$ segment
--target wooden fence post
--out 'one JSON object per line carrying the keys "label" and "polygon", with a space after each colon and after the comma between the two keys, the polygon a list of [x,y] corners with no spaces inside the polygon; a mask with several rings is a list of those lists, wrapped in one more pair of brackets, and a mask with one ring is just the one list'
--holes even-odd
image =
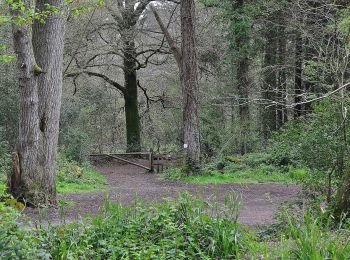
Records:
{"label": "wooden fence post", "polygon": [[150,172],[154,172],[154,168],[153,153],[153,149],[150,149],[149,157],[149,161],[150,167],[149,165],[150,171]]}

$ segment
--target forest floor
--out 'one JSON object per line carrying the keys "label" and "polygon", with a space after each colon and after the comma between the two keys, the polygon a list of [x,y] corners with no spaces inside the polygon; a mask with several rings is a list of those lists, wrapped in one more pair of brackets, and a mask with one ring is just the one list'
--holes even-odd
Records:
{"label": "forest floor", "polygon": [[66,204],[62,207],[43,209],[26,208],[24,212],[33,222],[59,224],[63,222],[68,223],[81,220],[85,215],[94,215],[100,212],[101,208],[106,200],[107,194],[110,201],[113,202],[117,201],[126,204],[132,203],[137,198],[145,203],[160,202],[166,198],[176,198],[180,193],[187,192],[196,197],[211,201],[216,199],[219,203],[224,201],[226,195],[233,192],[241,198],[241,207],[239,211],[239,222],[246,225],[253,226],[263,226],[275,223],[274,216],[280,205],[286,202],[292,202],[296,200],[300,187],[296,185],[266,184],[220,184],[202,185],[190,184],[179,182],[161,180],[159,174],[147,173],[142,169],[131,165],[110,164],[103,166],[97,166],[96,169],[107,178],[108,192],[78,193],[59,195],[60,204]]}

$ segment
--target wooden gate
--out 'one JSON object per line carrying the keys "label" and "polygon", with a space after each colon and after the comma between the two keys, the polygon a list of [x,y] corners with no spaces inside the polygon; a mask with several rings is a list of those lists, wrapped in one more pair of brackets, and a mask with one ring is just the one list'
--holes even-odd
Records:
{"label": "wooden gate", "polygon": [[[158,154],[154,154],[153,152],[133,152],[131,153],[113,153],[93,154],[89,154],[90,158],[99,157],[105,157],[113,159],[132,165],[139,167],[148,171],[149,172],[160,172],[171,165],[172,163],[172,157]],[[137,162],[121,157],[123,156],[145,158],[146,156],[147,165],[143,165]]]}

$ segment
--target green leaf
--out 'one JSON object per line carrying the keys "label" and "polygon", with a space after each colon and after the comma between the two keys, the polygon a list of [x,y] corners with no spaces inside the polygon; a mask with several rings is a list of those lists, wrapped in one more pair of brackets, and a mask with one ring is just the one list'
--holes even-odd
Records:
{"label": "green leaf", "polygon": [[16,60],[16,56],[14,55],[0,55],[0,63],[10,63],[15,61]]}

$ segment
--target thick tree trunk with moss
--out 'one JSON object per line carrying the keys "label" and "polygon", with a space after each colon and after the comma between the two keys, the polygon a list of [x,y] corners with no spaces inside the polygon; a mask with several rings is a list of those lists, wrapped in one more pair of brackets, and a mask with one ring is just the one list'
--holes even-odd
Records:
{"label": "thick tree trunk with moss", "polygon": [[[16,151],[13,156],[13,167],[14,171],[10,177],[10,184],[9,191],[17,198],[22,198],[29,202],[34,203],[37,191],[40,191],[41,181],[41,177],[38,173],[39,129],[38,111],[39,107],[37,79],[37,66],[35,61],[31,38],[31,29],[26,26],[18,26],[13,23],[13,34],[14,50],[17,56],[18,81],[20,88],[20,103],[19,137]],[[10,10],[13,18],[20,16],[20,12]],[[30,2],[24,2],[29,6]]]}
{"label": "thick tree trunk with moss", "polygon": [[126,128],[127,138],[127,152],[137,152],[141,150],[140,126],[139,113],[138,108],[137,89],[137,85],[135,89],[134,82],[136,77],[129,75],[124,75],[129,78],[126,84],[127,89],[125,95],[124,93],[125,107]]}
{"label": "thick tree trunk with moss", "polygon": [[199,167],[200,161],[200,144],[199,121],[199,117],[198,113],[199,107],[199,99],[197,73],[196,43],[195,38],[195,4],[194,0],[181,0],[181,16],[182,54],[182,74],[183,108],[183,118],[184,140],[186,151],[186,161],[191,167],[195,168]]}
{"label": "thick tree trunk with moss", "polygon": [[123,51],[124,55],[124,69],[125,91],[124,95],[125,105],[126,130],[127,136],[127,152],[139,152],[141,149],[140,124],[139,112],[138,105],[138,93],[136,65],[136,53],[134,36],[134,29],[124,31],[122,35],[124,47]]}
{"label": "thick tree trunk with moss", "polygon": [[[47,16],[45,23],[35,22],[33,26],[33,44],[35,57],[38,64],[43,71],[38,78],[39,108],[40,141],[39,158],[40,172],[42,173],[41,186],[41,191],[46,197],[45,199],[50,202],[54,202],[56,195],[56,164],[57,150],[59,131],[59,123],[61,103],[62,88],[63,68],[64,35],[65,25],[65,20],[63,16],[59,14],[55,14]],[[36,9],[39,11],[45,11],[47,4],[58,7],[61,11],[64,6],[64,0],[37,0]]]}
{"label": "thick tree trunk with moss", "polygon": [[[34,23],[32,35],[31,28],[24,26],[20,27],[13,24],[14,45],[17,56],[20,90],[20,119],[18,149],[13,156],[13,174],[9,183],[12,194],[17,197],[22,197],[25,201],[35,205],[55,202],[56,193],[55,168],[58,136],[62,86],[63,47],[64,31],[64,18],[59,14],[49,14],[45,19],[45,23]],[[63,8],[64,0],[36,1],[36,10],[45,11],[47,4]],[[15,11],[10,11],[13,17],[23,15]],[[23,2],[28,8],[32,2]]]}

